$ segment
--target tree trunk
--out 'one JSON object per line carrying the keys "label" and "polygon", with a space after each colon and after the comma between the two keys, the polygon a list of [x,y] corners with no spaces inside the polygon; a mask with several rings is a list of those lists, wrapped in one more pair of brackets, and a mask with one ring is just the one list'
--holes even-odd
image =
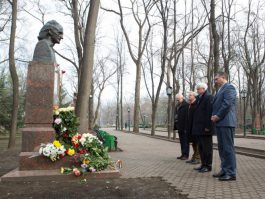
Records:
{"label": "tree trunk", "polygon": [[91,89],[89,97],[89,113],[88,111],[89,117],[89,129],[93,129],[94,127],[94,121],[93,123],[94,119],[94,84],[92,79],[91,88]]}
{"label": "tree trunk", "polygon": [[79,22],[78,5],[78,0],[72,0],[72,15],[74,22],[74,33],[76,48],[78,57],[79,69],[77,72],[78,76],[78,86],[79,84],[81,73],[82,64],[83,58],[83,53],[82,49],[81,40],[79,32],[81,31],[79,26]]}
{"label": "tree trunk", "polygon": [[79,131],[82,133],[88,132],[88,120],[87,116],[88,112],[88,104],[90,91],[90,87],[92,82],[93,68],[94,59],[95,37],[95,33],[98,14],[100,2],[100,0],[91,0],[90,3],[89,13],[88,15],[86,28],[85,33],[84,49],[83,62],[82,69],[81,67],[80,83],[78,87],[78,91],[76,107],[76,115],[79,117],[80,121]]}
{"label": "tree trunk", "polygon": [[[172,112],[172,95],[169,95],[168,98],[167,116],[168,124],[167,128],[168,134],[168,139],[172,138],[171,137],[172,125],[171,127],[172,123],[172,116],[171,118]],[[167,74],[167,87],[171,86],[170,85],[170,67],[168,63]]]}
{"label": "tree trunk", "polygon": [[154,136],[155,135],[156,121],[156,114],[157,106],[154,105],[156,104],[152,104],[152,112],[151,117],[152,121],[151,132],[151,136]]}
{"label": "tree trunk", "polygon": [[[190,89],[192,91],[194,91],[195,87],[195,76],[194,61],[194,39],[192,36],[191,45],[191,61],[190,82],[191,80]],[[193,36],[194,28],[194,5],[193,7],[194,0],[192,0],[191,7],[192,11],[191,11],[192,16],[191,29],[192,33],[191,33]]]}
{"label": "tree trunk", "polygon": [[209,43],[210,47],[209,52],[209,56],[207,66],[207,74],[208,86],[208,90],[210,93],[214,93],[214,87],[212,83],[213,81],[213,49],[214,44],[212,36],[212,29],[211,31],[212,27],[210,25],[209,28]]}
{"label": "tree trunk", "polygon": [[136,65],[136,74],[135,91],[135,97],[134,114],[134,119],[133,130],[135,133],[139,133],[139,128],[140,112],[140,91],[141,75],[141,60],[138,60],[137,64]]}
{"label": "tree trunk", "polygon": [[[184,97],[186,94],[185,79],[185,70],[186,72],[185,67],[185,60],[184,55],[184,51],[183,49],[181,56],[182,54],[181,58],[182,56],[182,68],[181,66],[182,72],[182,86],[183,92],[182,93]],[[184,38],[183,39],[184,41]]]}
{"label": "tree trunk", "polygon": [[216,26],[215,11],[215,0],[211,0],[211,5],[210,3],[211,8],[210,13],[210,21],[213,39],[214,45],[213,43],[214,64],[214,73],[217,73],[220,67],[219,66],[219,59],[220,55],[219,46],[219,37]]}
{"label": "tree trunk", "polygon": [[123,68],[124,67],[120,66],[121,67],[120,76],[121,80],[120,78],[121,83],[120,81],[121,86],[120,91],[120,119],[121,131],[123,131],[123,125],[124,127],[123,122],[124,124],[123,119]]}
{"label": "tree trunk", "polygon": [[19,82],[15,64],[15,58],[14,58],[16,29],[17,13],[17,0],[13,0],[11,4],[12,6],[12,20],[10,36],[9,53],[9,68],[12,80],[13,88],[13,96],[12,107],[11,126],[8,147],[10,149],[15,147],[16,134],[17,130],[17,120],[19,105]]}
{"label": "tree trunk", "polygon": [[[120,99],[119,100],[120,94],[120,79],[119,72],[117,72],[117,92],[116,101],[117,99],[116,104],[116,130],[120,130],[120,122],[119,117],[120,119],[119,115],[120,116],[119,112],[120,114],[120,109],[119,105]],[[119,68],[117,68],[117,71],[119,71]]]}
{"label": "tree trunk", "polygon": [[94,116],[93,125],[94,127],[96,124],[96,123],[99,118],[99,112],[101,104],[101,99],[102,93],[105,87],[103,84],[102,88],[99,88],[99,93],[97,99],[97,104]]}

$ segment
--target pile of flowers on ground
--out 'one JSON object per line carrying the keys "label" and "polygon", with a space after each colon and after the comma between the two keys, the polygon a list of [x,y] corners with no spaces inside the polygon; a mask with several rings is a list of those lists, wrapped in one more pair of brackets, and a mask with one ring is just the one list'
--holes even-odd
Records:
{"label": "pile of flowers on ground", "polygon": [[103,170],[107,168],[111,163],[111,161],[107,151],[108,151],[103,145],[101,141],[95,136],[89,133],[79,134],[77,128],[79,124],[78,119],[75,114],[73,106],[66,108],[55,108],[54,113],[54,128],[56,132],[56,140],[52,143],[42,144],[40,148],[39,153],[49,158],[53,161],[57,160],[64,157],[66,155],[71,156],[71,161],[80,165],[80,167],[66,168],[61,167],[61,173],[66,173],[73,172],[77,176],[81,175],[81,173],[88,172],[93,172]]}

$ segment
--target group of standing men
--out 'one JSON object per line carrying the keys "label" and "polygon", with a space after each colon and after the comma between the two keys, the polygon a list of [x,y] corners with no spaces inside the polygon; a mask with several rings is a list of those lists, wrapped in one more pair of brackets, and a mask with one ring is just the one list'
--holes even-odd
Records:
{"label": "group of standing men", "polygon": [[[200,83],[196,85],[197,92],[189,92],[188,98],[188,102],[185,101],[183,95],[179,94],[176,96],[177,104],[175,111],[175,117],[174,130],[178,130],[179,137],[181,148],[181,156],[176,158],[182,160],[187,160],[186,163],[195,164],[202,164],[194,169],[201,173],[209,172],[212,170],[213,150],[213,142],[212,137],[215,133],[217,137],[219,154],[221,162],[221,170],[217,173],[213,174],[213,177],[217,178],[221,181],[227,181],[236,180],[236,160],[234,146],[234,132],[236,125],[236,91],[233,85],[229,84],[227,80],[228,78],[226,73],[222,72],[218,72],[215,76],[214,80],[216,85],[219,87],[214,97],[207,91],[207,85],[204,83]],[[191,142],[194,153],[192,157],[189,161],[189,146]]]}

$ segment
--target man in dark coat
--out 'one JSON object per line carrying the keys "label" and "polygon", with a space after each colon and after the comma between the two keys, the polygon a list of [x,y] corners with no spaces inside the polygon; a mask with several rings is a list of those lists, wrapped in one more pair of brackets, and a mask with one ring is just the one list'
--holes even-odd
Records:
{"label": "man in dark coat", "polygon": [[177,105],[175,109],[175,115],[174,130],[178,130],[180,144],[181,146],[181,156],[177,157],[177,159],[186,160],[188,159],[189,155],[189,149],[188,136],[186,132],[185,126],[186,122],[186,117],[188,109],[188,104],[184,99],[183,95],[179,94],[176,96]]}
{"label": "man in dark coat", "polygon": [[212,125],[211,117],[212,113],[212,97],[207,91],[207,86],[205,83],[201,83],[196,86],[198,95],[197,99],[196,110],[195,108],[193,119],[192,134],[195,135],[198,141],[199,150],[201,159],[201,166],[195,169],[202,173],[211,171],[212,167],[213,147],[212,134],[213,136]]}
{"label": "man in dark coat", "polygon": [[200,162],[200,157],[198,145],[196,138],[193,134],[192,136],[192,129],[194,112],[196,108],[196,101],[197,93],[195,92],[189,92],[188,99],[189,106],[187,115],[186,124],[186,130],[188,137],[188,142],[191,143],[192,143],[193,152],[194,152],[190,160],[186,161],[186,163],[197,164],[201,163]]}
{"label": "man in dark coat", "polygon": [[227,82],[228,77],[226,73],[220,72],[215,75],[215,83],[220,87],[216,94],[213,101],[213,105],[212,120],[215,124],[218,143],[219,154],[221,161],[221,171],[213,175],[213,177],[218,177],[222,181],[227,181],[236,180],[236,159],[234,145],[234,132],[236,125],[236,95],[237,95],[235,87]]}

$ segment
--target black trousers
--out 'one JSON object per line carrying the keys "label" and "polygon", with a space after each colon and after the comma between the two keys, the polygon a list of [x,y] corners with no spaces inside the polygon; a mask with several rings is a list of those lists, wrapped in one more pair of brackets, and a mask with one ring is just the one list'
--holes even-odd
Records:
{"label": "black trousers", "polygon": [[213,153],[213,144],[212,135],[198,135],[197,138],[199,150],[200,155],[201,159],[201,165],[204,167],[210,168],[212,167]]}
{"label": "black trousers", "polygon": [[187,157],[189,157],[189,146],[188,133],[187,135],[186,131],[179,130],[178,132],[179,136],[179,138],[181,149],[181,155]]}

